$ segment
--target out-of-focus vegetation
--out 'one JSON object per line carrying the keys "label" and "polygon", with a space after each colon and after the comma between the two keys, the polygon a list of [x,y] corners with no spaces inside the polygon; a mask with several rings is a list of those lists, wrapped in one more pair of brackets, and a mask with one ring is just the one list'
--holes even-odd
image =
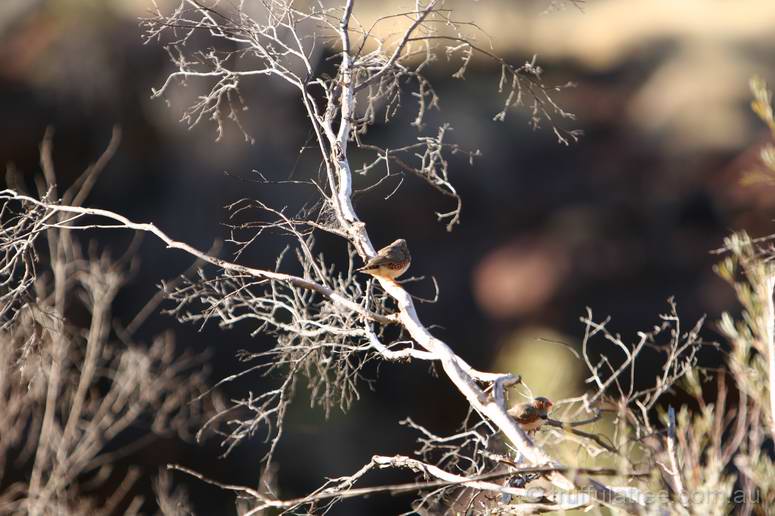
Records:
{"label": "out-of-focus vegetation", "polygon": [[[772,182],[769,135],[747,109],[749,78],[757,73],[773,83],[771,61],[775,51],[775,5],[767,0],[731,2],[650,0],[569,3],[459,0],[450,3],[490,34],[480,39],[516,61],[537,58],[552,82],[578,84],[560,95],[562,105],[577,116],[574,127],[586,131],[580,144],[559,148],[549,131],[530,131],[518,116],[500,124],[491,122],[499,107],[490,89],[500,70],[476,63],[462,80],[441,80],[441,115],[456,121],[455,139],[483,152],[473,170],[453,165],[451,172],[467,204],[460,227],[450,236],[438,228],[432,214],[433,193],[407,180],[404,198],[375,207],[359,206],[379,239],[390,241],[398,221],[411,245],[417,270],[434,273],[442,287],[440,303],[422,307],[424,319],[440,324],[440,335],[454,335],[461,355],[485,369],[528,367],[535,395],[554,388],[556,379],[540,384],[547,360],[571,381],[584,373],[561,346],[543,342],[540,337],[578,348],[582,335],[578,317],[588,305],[598,313],[612,314],[622,334],[632,334],[664,309],[664,299],[675,294],[684,317],[694,320],[707,312],[712,320],[726,310],[736,322],[741,308],[732,290],[711,271],[718,257],[710,254],[730,231],[745,228],[753,235],[770,234],[774,196],[761,182],[752,188],[741,184],[741,176]],[[247,146],[236,128],[227,129],[224,140],[215,146],[212,127],[184,131],[178,121],[180,109],[196,95],[196,88],[176,89],[170,107],[148,98],[170,67],[160,49],[140,45],[137,17],[149,14],[146,0],[4,0],[0,5],[0,160],[33,179],[45,126],[55,126],[56,159],[62,183],[72,182],[103,145],[113,123],[124,127],[124,142],[93,196],[95,206],[110,206],[134,219],[154,221],[178,237],[207,249],[222,231],[223,205],[245,195],[291,204],[305,201],[292,193],[239,180],[254,169],[281,174],[309,164],[297,152],[308,136],[291,92],[268,82],[244,93],[250,109],[242,119],[256,144]],[[292,464],[302,455],[304,467],[279,471],[281,484],[305,492],[323,476],[349,472],[378,446],[413,449],[415,437],[394,423],[409,415],[432,426],[455,428],[466,408],[457,400],[441,401],[447,385],[432,385],[419,393],[412,387],[425,379],[425,371],[382,367],[379,390],[365,395],[350,415],[327,422],[298,403],[279,462]],[[205,453],[181,446],[164,447],[159,440],[125,461],[155,470],[165,462],[196,464],[224,481],[256,485],[255,459],[261,443],[246,444],[244,451],[220,462],[217,449]],[[125,320],[154,293],[154,285],[190,265],[149,245],[138,251],[144,266],[116,299],[114,317]],[[260,345],[238,330],[226,335],[182,327],[177,330],[178,349],[211,351],[215,378],[234,372],[233,351]],[[191,493],[198,507],[217,513],[231,502],[204,487]],[[772,128],[770,101],[762,82],[756,82],[755,112]],[[763,374],[763,356],[749,338],[749,350],[734,360]],[[172,321],[157,313],[137,337],[147,343]],[[280,249],[279,243],[246,256],[253,263],[267,263]],[[679,411],[679,427],[709,428],[707,418],[702,423]],[[365,1],[364,25],[388,4]],[[740,263],[750,263],[744,240],[733,247]],[[350,511],[374,513],[374,504],[352,501]],[[384,429],[380,436],[362,435],[364,421]],[[644,380],[655,376],[656,364],[646,361],[641,369]],[[694,403],[692,390],[672,400],[677,405]],[[117,252],[127,242],[112,236],[106,245]],[[375,128],[387,142],[398,137],[388,129]],[[390,500],[381,500],[386,515],[395,512]],[[310,446],[310,437],[326,446]]]}
{"label": "out-of-focus vegetation", "polygon": [[[94,241],[85,246],[72,231],[59,227],[67,222],[67,216],[37,218],[40,212],[3,199],[0,211],[0,400],[0,514],[62,515],[99,514],[139,514],[148,510],[147,492],[154,486],[160,504],[179,499],[181,493],[163,476],[155,485],[151,479],[159,474],[131,460],[152,444],[164,441],[192,441],[194,433],[208,416],[208,403],[200,400],[208,385],[206,357],[176,349],[172,331],[166,331],[147,342],[138,341],[135,333],[158,303],[153,300],[131,321],[115,320],[114,306],[123,286],[130,281],[137,267],[135,256],[137,240],[117,259]],[[40,147],[43,173],[35,178],[39,193],[77,205],[85,201],[116,148],[120,133],[116,131],[107,151],[69,189],[58,190],[49,132]],[[9,169],[7,180],[12,188],[25,188],[18,172]]]}

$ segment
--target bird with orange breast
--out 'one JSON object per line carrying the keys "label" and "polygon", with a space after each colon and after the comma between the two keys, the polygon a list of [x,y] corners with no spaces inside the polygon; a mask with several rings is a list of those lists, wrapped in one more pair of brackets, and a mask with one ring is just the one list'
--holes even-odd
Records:
{"label": "bird with orange breast", "polygon": [[402,239],[398,239],[387,246],[379,250],[377,254],[368,260],[365,265],[357,270],[370,275],[387,279],[394,280],[405,272],[409,267],[411,263],[411,257],[406,240]]}
{"label": "bird with orange breast", "polygon": [[519,424],[523,431],[528,432],[534,432],[541,428],[548,418],[548,412],[554,404],[547,398],[542,396],[536,398],[529,402],[521,403],[513,406],[506,412]]}

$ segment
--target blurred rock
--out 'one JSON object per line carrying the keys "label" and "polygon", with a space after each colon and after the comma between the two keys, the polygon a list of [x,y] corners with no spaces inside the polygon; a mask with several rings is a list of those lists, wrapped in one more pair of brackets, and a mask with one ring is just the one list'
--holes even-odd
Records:
{"label": "blurred rock", "polygon": [[488,316],[495,318],[526,316],[538,311],[553,298],[569,269],[567,258],[559,242],[524,239],[519,242],[497,248],[482,259],[474,273],[474,288],[477,301]]}

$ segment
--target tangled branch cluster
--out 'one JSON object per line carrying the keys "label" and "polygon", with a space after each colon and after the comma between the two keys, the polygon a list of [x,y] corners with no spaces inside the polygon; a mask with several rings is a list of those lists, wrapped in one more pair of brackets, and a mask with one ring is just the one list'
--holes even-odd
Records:
{"label": "tangled branch cluster", "polygon": [[[133,341],[132,329],[115,325],[111,304],[135,266],[131,249],[125,257],[113,261],[106,251],[99,252],[94,244],[85,250],[70,231],[72,219],[61,212],[16,198],[5,190],[1,231],[3,237],[2,260],[8,272],[2,303],[4,323],[0,329],[0,484],[11,471],[0,497],[0,513],[53,514],[82,514],[93,511],[109,513],[124,507],[128,515],[138,513],[144,500],[130,496],[131,489],[141,476],[139,469],[115,470],[115,462],[145,446],[161,435],[189,436],[206,413],[203,403],[191,401],[205,391],[207,373],[201,357],[176,352],[171,333],[161,334],[148,345]],[[63,196],[74,206],[85,200],[94,181],[118,142],[117,131],[106,153]],[[56,199],[57,193],[51,156],[51,133],[47,135],[41,151],[44,174],[37,185],[42,199]],[[96,493],[113,476],[122,480],[106,501]],[[29,470],[29,476],[22,480],[17,473]],[[88,314],[83,325],[78,314]],[[136,431],[145,427],[145,435]]]}
{"label": "tangled branch cluster", "polygon": [[[503,121],[510,110],[528,104],[533,126],[538,127],[542,120],[548,121],[562,143],[577,139],[579,132],[563,130],[554,119],[573,119],[573,115],[563,110],[551,97],[560,87],[545,85],[535,59],[517,67],[497,56],[489,44],[479,45],[477,39],[488,39],[474,23],[457,20],[452,9],[445,8],[442,0],[418,2],[415,9],[381,16],[369,24],[362,24],[353,13],[354,2],[328,7],[322,2],[310,2],[305,6],[286,0],[270,0],[232,4],[216,1],[183,0],[168,14],[156,6],[155,15],[144,20],[144,42],[161,42],[176,68],[152,96],[163,97],[175,83],[198,82],[204,84],[198,101],[184,110],[181,120],[191,127],[207,119],[216,122],[218,139],[222,137],[226,119],[240,126],[246,139],[251,140],[238,118],[245,107],[240,90],[248,80],[257,77],[280,79],[299,93],[324,160],[327,176],[317,181],[323,197],[334,195],[338,185],[332,179],[332,172],[353,158],[345,153],[348,140],[353,139],[364,157],[359,172],[374,176],[378,167],[384,167],[384,176],[371,182],[366,191],[393,177],[415,176],[455,200],[455,206],[448,212],[436,214],[451,229],[459,220],[462,202],[447,175],[449,156],[463,152],[471,160],[479,153],[448,142],[449,124],[441,124],[433,134],[424,133],[428,111],[439,108],[439,99],[426,72],[439,58],[461,62],[453,77],[462,78],[475,54],[494,61],[503,69],[498,92],[504,96],[503,108],[494,118]],[[387,124],[397,118],[407,99],[414,99],[417,111],[411,124],[419,131],[413,141],[389,149],[366,140],[368,129],[379,121]],[[335,74],[328,74],[318,61],[333,53],[329,58],[339,61]],[[353,222],[346,214],[336,212],[336,203],[326,202],[320,207]],[[398,33],[388,32],[393,23],[402,27]],[[344,229],[340,223],[330,229]]]}

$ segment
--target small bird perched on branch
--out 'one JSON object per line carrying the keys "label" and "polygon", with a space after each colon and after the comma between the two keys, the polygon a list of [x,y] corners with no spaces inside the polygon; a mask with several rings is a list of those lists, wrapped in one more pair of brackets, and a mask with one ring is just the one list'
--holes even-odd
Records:
{"label": "small bird perched on branch", "polygon": [[530,402],[522,403],[516,405],[510,408],[507,412],[511,417],[515,419],[524,432],[529,432],[537,431],[546,421],[548,417],[548,411],[554,405],[547,397],[538,397]]}
{"label": "small bird perched on branch", "polygon": [[377,255],[368,260],[365,265],[357,270],[375,276],[393,280],[403,274],[409,267],[411,263],[411,256],[405,239],[398,239],[378,251]]}

